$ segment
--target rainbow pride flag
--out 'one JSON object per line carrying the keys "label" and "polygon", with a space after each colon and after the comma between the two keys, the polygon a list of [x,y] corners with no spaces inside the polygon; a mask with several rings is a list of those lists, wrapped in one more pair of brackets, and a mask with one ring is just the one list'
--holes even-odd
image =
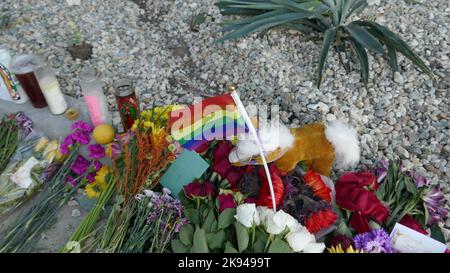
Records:
{"label": "rainbow pride flag", "polygon": [[227,94],[203,100],[197,103],[180,109],[172,110],[170,114],[169,124],[171,127],[171,136],[185,148],[189,150],[194,150],[206,142],[213,140],[229,140],[236,135],[248,132],[248,128],[244,120],[238,110],[231,94]]}

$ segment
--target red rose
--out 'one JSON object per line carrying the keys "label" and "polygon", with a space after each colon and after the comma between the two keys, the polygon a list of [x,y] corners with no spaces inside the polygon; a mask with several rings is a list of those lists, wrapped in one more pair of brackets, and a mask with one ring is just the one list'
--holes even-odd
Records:
{"label": "red rose", "polygon": [[[336,203],[343,208],[361,214],[356,217],[368,217],[381,224],[386,221],[389,215],[389,211],[373,193],[365,187],[373,187],[376,182],[376,179],[374,175],[370,173],[347,173],[340,177],[336,184]],[[357,222],[361,222],[356,220],[355,220]]]}
{"label": "red rose", "polygon": [[401,220],[399,223],[412,229],[423,234],[428,235],[428,232],[423,229],[421,224],[414,219],[411,215],[405,215]]}
{"label": "red rose", "polygon": [[234,198],[235,197],[231,194],[221,194],[218,196],[219,204],[219,209],[221,212],[226,209],[231,208],[236,208],[236,204]]}
{"label": "red rose", "polygon": [[199,154],[201,154],[205,152],[209,147],[210,142],[208,141],[206,141],[206,142],[202,144],[195,149],[195,153],[196,152]]}
{"label": "red rose", "polygon": [[232,144],[228,142],[220,142],[215,150],[213,154],[214,156],[214,160],[212,166],[213,170],[220,175],[223,179],[227,179],[230,184],[231,189],[236,189],[242,176],[244,172],[245,167],[237,167],[232,165],[229,160],[228,157],[230,153],[233,148]]}
{"label": "red rose", "polygon": [[204,183],[200,182],[200,180],[195,180],[195,181],[189,184],[184,186],[184,190],[186,197],[191,198],[201,197],[205,197],[210,196],[214,198],[216,196],[214,184],[213,183],[209,181],[205,181]]}
{"label": "red rose", "polygon": [[351,218],[349,223],[352,228],[358,233],[362,233],[369,232],[371,229],[369,225],[366,217],[361,214],[361,212],[357,212],[352,214]]}

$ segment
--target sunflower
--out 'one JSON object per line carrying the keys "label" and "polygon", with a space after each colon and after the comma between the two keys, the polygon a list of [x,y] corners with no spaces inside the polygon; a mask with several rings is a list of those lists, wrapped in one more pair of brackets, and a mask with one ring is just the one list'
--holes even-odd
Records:
{"label": "sunflower", "polygon": [[97,173],[95,177],[95,181],[92,183],[86,185],[85,189],[85,193],[88,198],[98,198],[102,192],[106,189],[107,185],[106,180],[106,176],[109,174],[110,170],[108,166],[102,166],[100,170]]}
{"label": "sunflower", "polygon": [[341,244],[337,244],[336,246],[332,246],[329,248],[327,248],[328,253],[365,253],[361,250],[355,249],[351,246],[349,246],[345,251],[342,247]]}

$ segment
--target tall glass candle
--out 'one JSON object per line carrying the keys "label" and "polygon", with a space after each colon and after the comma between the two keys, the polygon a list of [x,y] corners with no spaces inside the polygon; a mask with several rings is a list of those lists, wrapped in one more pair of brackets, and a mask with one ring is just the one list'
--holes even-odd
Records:
{"label": "tall glass candle", "polygon": [[101,81],[97,78],[93,69],[89,68],[84,68],[81,72],[79,76],[80,80],[80,84],[85,102],[87,106],[91,121],[94,126],[101,124],[112,124],[112,117],[109,111],[105,96],[102,89],[102,85]]}
{"label": "tall glass candle", "polygon": [[48,65],[44,65],[35,69],[35,74],[38,81],[40,87],[49,107],[50,111],[55,115],[63,114],[67,109],[67,103],[64,96],[62,92],[58,81],[52,68]]}
{"label": "tall glass candle", "polygon": [[31,104],[36,108],[42,108],[47,107],[47,103],[36,78],[34,72],[35,68],[43,65],[44,63],[42,59],[35,55],[29,54],[25,54],[23,55],[15,56],[12,61],[11,67],[13,72],[31,101]]}

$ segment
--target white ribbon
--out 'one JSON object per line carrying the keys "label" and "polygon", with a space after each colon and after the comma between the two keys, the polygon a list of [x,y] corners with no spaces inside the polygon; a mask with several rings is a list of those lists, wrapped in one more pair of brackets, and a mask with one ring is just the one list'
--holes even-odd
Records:
{"label": "white ribbon", "polygon": [[276,213],[276,203],[273,185],[269,169],[262,145],[256,130],[250,118],[236,91],[231,91],[231,95],[236,105],[238,110],[243,117],[246,124],[248,125],[250,132],[254,137],[256,141],[264,168],[269,184],[270,192],[272,197],[272,201],[273,209]]}

